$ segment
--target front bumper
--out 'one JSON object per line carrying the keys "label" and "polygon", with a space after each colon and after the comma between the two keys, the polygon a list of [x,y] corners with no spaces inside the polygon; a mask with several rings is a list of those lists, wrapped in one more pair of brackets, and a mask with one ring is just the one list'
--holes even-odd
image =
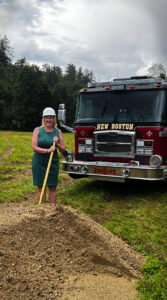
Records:
{"label": "front bumper", "polygon": [[96,180],[110,181],[123,182],[127,179],[135,179],[142,180],[159,181],[167,179],[167,166],[161,166],[157,168],[154,168],[150,166],[142,165],[129,165],[126,163],[108,162],[98,161],[92,162],[74,161],[70,162],[62,161],[63,168],[63,172],[69,174],[73,175],[77,175],[85,177],[86,176]]}

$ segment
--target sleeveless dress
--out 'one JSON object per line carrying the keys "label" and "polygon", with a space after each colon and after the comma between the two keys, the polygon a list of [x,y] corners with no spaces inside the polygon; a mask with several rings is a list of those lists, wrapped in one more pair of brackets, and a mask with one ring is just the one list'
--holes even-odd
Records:
{"label": "sleeveless dress", "polygon": [[[50,153],[40,153],[34,152],[34,154],[32,160],[33,185],[41,187],[43,186],[43,184],[47,168],[50,155]],[[56,127],[52,132],[46,132],[44,128],[42,127],[38,127],[39,128],[38,145],[40,147],[49,149],[53,144],[53,137],[56,137],[55,136],[59,138],[59,131]],[[58,184],[59,164],[59,160],[57,151],[56,149],[53,155],[53,156],[51,165],[47,181],[46,186],[57,186]]]}

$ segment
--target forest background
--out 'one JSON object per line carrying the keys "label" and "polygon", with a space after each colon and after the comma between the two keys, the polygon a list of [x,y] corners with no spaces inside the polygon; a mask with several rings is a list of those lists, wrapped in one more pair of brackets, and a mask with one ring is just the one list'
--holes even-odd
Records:
{"label": "forest background", "polygon": [[41,118],[42,112],[45,107],[53,107],[57,111],[59,104],[64,103],[67,109],[67,124],[71,126],[73,125],[75,117],[75,109],[77,98],[77,92],[83,87],[88,85],[86,84],[94,79],[93,72],[83,67],[77,67],[72,64],[68,64],[64,71],[60,66],[44,64],[42,67],[27,62],[25,56],[14,63],[12,63],[13,53],[14,52],[6,35],[3,39],[0,39],[0,130],[14,130],[31,131],[41,123]]}
{"label": "forest background", "polygon": [[[10,42],[6,36],[0,39],[0,129],[3,130],[31,131],[41,123],[42,110],[46,107],[53,107],[57,111],[60,103],[64,103],[67,110],[66,120],[68,125],[73,127],[75,118],[75,110],[78,91],[82,88],[87,86],[88,82],[95,81],[96,79],[92,71],[87,68],[79,67],[69,63],[65,68],[65,70],[56,65],[44,64],[40,67],[38,65],[27,63],[25,56],[13,63],[14,49],[11,47]],[[166,78],[167,70],[167,66],[162,65],[161,63],[153,63],[151,67],[147,70],[147,76]]]}

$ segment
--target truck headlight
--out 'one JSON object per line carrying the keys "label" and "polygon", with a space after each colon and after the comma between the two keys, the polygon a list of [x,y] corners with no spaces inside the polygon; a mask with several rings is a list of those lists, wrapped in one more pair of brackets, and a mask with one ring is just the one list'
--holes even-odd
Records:
{"label": "truck headlight", "polygon": [[153,155],[152,157],[151,155],[149,162],[152,167],[158,167],[162,164],[163,160],[161,156],[159,155]]}
{"label": "truck headlight", "polygon": [[91,153],[93,152],[93,148],[92,143],[93,145],[93,140],[91,139],[79,139],[78,142],[78,152],[81,153]]}
{"label": "truck headlight", "polygon": [[136,155],[144,155],[144,149],[142,148],[136,148]]}
{"label": "truck headlight", "polygon": [[138,155],[151,156],[153,153],[153,141],[151,140],[136,140],[136,155]]}
{"label": "truck headlight", "polygon": [[136,147],[144,147],[144,140],[136,140]]}

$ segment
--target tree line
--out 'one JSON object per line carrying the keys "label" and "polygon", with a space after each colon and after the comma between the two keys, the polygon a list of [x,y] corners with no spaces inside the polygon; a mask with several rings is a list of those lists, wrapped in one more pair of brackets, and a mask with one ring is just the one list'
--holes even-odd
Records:
{"label": "tree line", "polygon": [[[69,126],[73,126],[75,115],[75,109],[78,91],[83,87],[87,86],[87,83],[94,80],[93,72],[87,69],[83,69],[82,67],[76,68],[76,66],[72,64],[68,64],[63,72],[61,67],[54,65],[44,64],[41,69],[38,65],[27,63],[25,56],[14,63],[12,63],[13,50],[7,37],[5,35],[4,38],[0,39],[0,129],[17,130],[30,131],[41,123],[41,117],[43,109],[47,106],[51,106],[57,111],[60,103],[65,103],[67,110],[67,123]],[[147,70],[147,74],[151,76],[165,78],[167,69],[162,64],[155,63]]]}
{"label": "tree line", "polygon": [[67,110],[67,124],[72,126],[75,118],[75,109],[78,91],[88,83],[94,79],[93,72],[85,68],[80,67],[78,68],[72,64],[68,64],[63,72],[61,67],[54,65],[44,64],[41,69],[38,65],[27,63],[25,56],[14,63],[12,63],[13,50],[7,37],[6,36],[0,40],[0,129],[4,130],[6,129],[10,130],[29,131],[41,124],[41,118],[42,112],[45,107],[51,106],[57,111],[60,103],[65,103]]}

